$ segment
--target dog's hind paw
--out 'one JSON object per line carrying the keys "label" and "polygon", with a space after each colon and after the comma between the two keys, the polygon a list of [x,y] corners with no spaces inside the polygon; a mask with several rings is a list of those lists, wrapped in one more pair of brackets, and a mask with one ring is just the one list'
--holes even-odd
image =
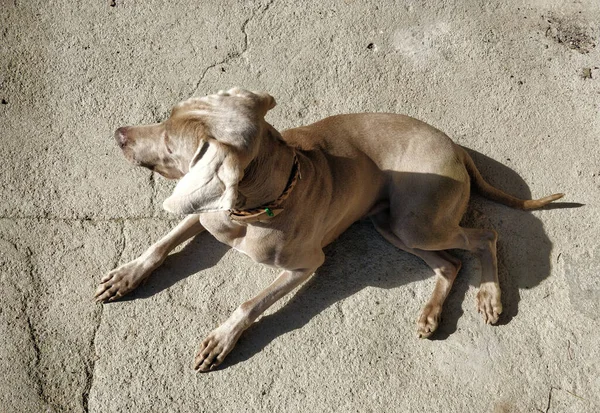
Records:
{"label": "dog's hind paw", "polygon": [[426,338],[430,337],[437,328],[441,319],[442,306],[434,304],[428,303],[424,308],[421,313],[417,322],[417,338]]}
{"label": "dog's hind paw", "polygon": [[478,312],[482,314],[484,322],[488,324],[493,324],[497,323],[502,312],[501,294],[499,286],[494,283],[485,283],[487,284],[482,284],[477,295],[477,306]]}

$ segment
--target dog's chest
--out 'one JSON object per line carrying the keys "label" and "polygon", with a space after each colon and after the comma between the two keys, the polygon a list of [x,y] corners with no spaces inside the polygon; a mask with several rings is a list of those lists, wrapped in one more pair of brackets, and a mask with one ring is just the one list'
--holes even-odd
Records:
{"label": "dog's chest", "polygon": [[243,253],[259,263],[274,266],[282,266],[284,263],[281,253],[285,240],[282,232],[250,225],[241,225],[231,220],[226,212],[221,213],[215,213],[201,214],[200,219],[201,224],[219,241]]}

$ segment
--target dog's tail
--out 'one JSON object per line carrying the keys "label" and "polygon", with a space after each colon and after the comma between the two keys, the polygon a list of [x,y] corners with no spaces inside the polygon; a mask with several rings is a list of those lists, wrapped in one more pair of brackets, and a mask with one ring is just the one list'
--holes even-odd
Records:
{"label": "dog's tail", "polygon": [[485,197],[494,201],[516,209],[529,210],[539,208],[563,197],[564,193],[558,193],[535,200],[525,200],[517,198],[504,192],[485,181],[476,167],[471,157],[465,149],[461,147],[463,154],[463,161],[468,172],[471,178],[472,185],[476,188],[479,193]]}

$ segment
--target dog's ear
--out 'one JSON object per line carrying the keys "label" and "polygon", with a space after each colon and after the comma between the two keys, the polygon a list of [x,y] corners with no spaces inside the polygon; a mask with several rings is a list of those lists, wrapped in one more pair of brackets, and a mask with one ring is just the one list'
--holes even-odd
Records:
{"label": "dog's ear", "polygon": [[260,135],[265,126],[264,117],[268,111],[276,105],[275,99],[269,94],[262,92],[252,92],[238,88],[234,88],[227,91],[220,91],[216,94],[207,96],[200,99],[207,105],[203,108],[202,117],[209,135],[222,142],[244,151],[251,156],[257,147],[255,138]]}
{"label": "dog's ear", "polygon": [[210,139],[201,142],[190,164],[189,172],[178,182],[171,196],[163,202],[163,208],[170,213],[187,214],[225,210],[235,208],[238,195],[238,184],[243,176],[243,169],[236,153],[226,146]]}
{"label": "dog's ear", "polygon": [[171,196],[164,201],[163,208],[169,212],[186,214],[224,210],[235,208],[238,200],[238,183],[243,177],[244,169],[255,156],[261,143],[257,140],[263,133],[263,129],[267,127],[264,117],[268,110],[275,106],[275,98],[265,93],[256,93],[237,88],[221,91],[216,94],[200,98],[192,98],[175,106],[171,115],[172,119],[189,128],[184,133],[200,136],[200,144],[190,163],[189,171],[177,184]]}
{"label": "dog's ear", "polygon": [[276,102],[273,96],[265,92],[253,92],[243,89],[235,87],[226,91],[219,91],[216,96],[227,96],[247,99],[251,102],[250,106],[255,110],[256,110],[261,117],[264,117],[268,111],[276,106]]}

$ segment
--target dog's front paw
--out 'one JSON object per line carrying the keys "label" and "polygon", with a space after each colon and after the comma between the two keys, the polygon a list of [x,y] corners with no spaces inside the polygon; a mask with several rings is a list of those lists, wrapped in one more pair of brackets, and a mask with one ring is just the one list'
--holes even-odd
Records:
{"label": "dog's front paw", "polygon": [[417,338],[427,338],[432,335],[437,328],[441,319],[442,306],[440,305],[428,303],[423,309],[419,318],[417,322]]}
{"label": "dog's front paw", "polygon": [[113,301],[125,295],[137,287],[151,272],[151,268],[147,268],[143,263],[138,260],[134,260],[119,267],[111,271],[103,277],[100,284],[95,293],[95,300],[98,302],[108,302]]}
{"label": "dog's front paw", "polygon": [[230,327],[225,325],[222,325],[210,333],[206,339],[202,341],[200,348],[194,360],[194,369],[201,372],[207,372],[212,370],[222,363],[224,359],[234,347],[241,333]]}
{"label": "dog's front paw", "polygon": [[481,284],[477,297],[477,308],[479,313],[481,313],[484,320],[487,324],[494,324],[497,322],[502,311],[501,295],[499,286],[494,283]]}

